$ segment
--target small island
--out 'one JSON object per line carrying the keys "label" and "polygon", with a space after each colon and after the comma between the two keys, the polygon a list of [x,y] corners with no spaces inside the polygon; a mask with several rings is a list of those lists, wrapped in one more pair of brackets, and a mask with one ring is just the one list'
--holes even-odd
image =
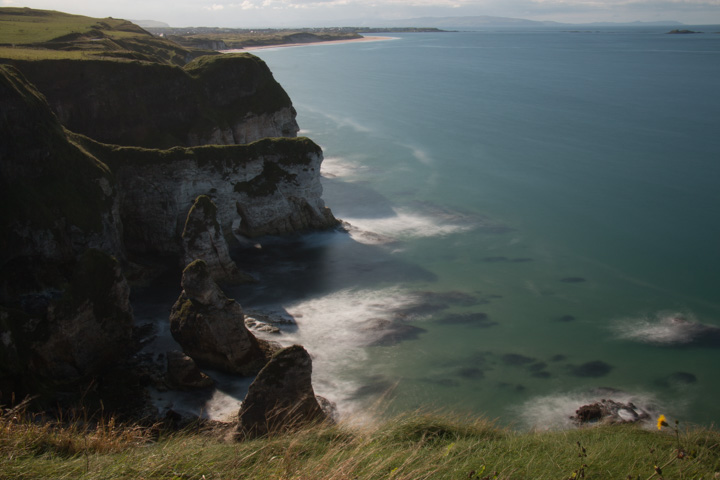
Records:
{"label": "small island", "polygon": [[700,34],[704,32],[701,32],[684,29],[675,29],[668,32],[666,33],[669,34]]}

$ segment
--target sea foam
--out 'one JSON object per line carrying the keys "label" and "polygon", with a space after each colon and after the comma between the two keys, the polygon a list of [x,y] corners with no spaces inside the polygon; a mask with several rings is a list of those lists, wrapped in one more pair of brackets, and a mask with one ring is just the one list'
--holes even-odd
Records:
{"label": "sea foam", "polygon": [[598,402],[604,399],[609,399],[626,404],[631,403],[654,418],[660,410],[658,403],[651,394],[643,393],[630,393],[613,389],[601,388],[593,390],[553,394],[531,398],[520,407],[516,413],[524,428],[536,430],[557,430],[573,428],[576,424],[572,417],[580,407]]}
{"label": "sea foam", "polygon": [[694,315],[688,312],[678,312],[662,311],[653,315],[636,318],[619,320],[613,327],[620,338],[658,345],[688,345],[698,343],[716,343],[720,336],[720,328],[698,322]]}

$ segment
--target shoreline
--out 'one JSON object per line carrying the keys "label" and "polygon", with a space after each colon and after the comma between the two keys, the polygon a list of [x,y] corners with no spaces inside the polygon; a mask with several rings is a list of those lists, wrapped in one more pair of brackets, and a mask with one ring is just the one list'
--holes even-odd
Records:
{"label": "shoreline", "polygon": [[371,42],[393,40],[395,40],[399,37],[369,36],[356,39],[336,40],[301,43],[291,43],[271,45],[255,46],[250,46],[238,49],[219,50],[222,53],[232,53],[267,49],[274,48],[299,47],[309,46],[341,44],[350,43]]}

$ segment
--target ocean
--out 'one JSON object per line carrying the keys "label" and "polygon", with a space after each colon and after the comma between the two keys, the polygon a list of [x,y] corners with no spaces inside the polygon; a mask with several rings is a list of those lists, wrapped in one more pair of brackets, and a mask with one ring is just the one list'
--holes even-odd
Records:
{"label": "ocean", "polygon": [[[257,50],[294,102],[302,132],[324,148],[323,181],[325,202],[346,225],[346,232],[324,232],[288,238],[265,238],[238,253],[238,264],[261,279],[259,285],[236,287],[229,292],[249,311],[274,312],[296,318],[276,339],[284,344],[303,343],[314,358],[314,390],[337,404],[342,415],[369,415],[417,410],[439,410],[481,415],[516,428],[563,428],[580,405],[604,398],[629,401],[655,415],[661,413],[684,422],[708,424],[720,421],[720,146],[720,35],[717,27],[686,27],[707,32],[700,35],[667,35],[664,27],[619,27],[396,34],[392,40]],[[235,410],[242,393],[229,378],[203,408],[218,415]]]}

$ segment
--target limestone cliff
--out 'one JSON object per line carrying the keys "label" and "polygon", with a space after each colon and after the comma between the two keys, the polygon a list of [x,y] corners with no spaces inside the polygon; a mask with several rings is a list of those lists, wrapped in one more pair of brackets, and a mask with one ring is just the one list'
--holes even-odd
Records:
{"label": "limestone cliff", "polygon": [[184,252],[182,266],[188,265],[197,260],[202,260],[206,263],[209,274],[215,282],[248,282],[253,281],[252,277],[241,272],[230,256],[228,246],[222,228],[217,220],[217,207],[207,195],[197,197],[188,214],[181,237]]}
{"label": "limestone cliff", "polygon": [[200,57],[182,67],[152,62],[105,60],[45,60],[35,61],[9,60],[43,93],[61,122],[68,129],[106,143],[157,148],[211,144],[244,144],[266,137],[294,137],[299,129],[295,119],[296,113],[287,94],[275,80],[266,64],[253,55],[243,53]]}
{"label": "limestone cliff", "polygon": [[115,175],[121,195],[120,208],[127,249],[138,252],[181,253],[180,239],[189,210],[199,195],[207,195],[217,207],[217,221],[225,232],[234,232],[251,237],[270,234],[283,234],[311,229],[330,228],[338,223],[321,199],[320,167],[323,153],[319,147],[306,137],[265,139],[246,145],[177,148],[163,151],[101,145],[86,138],[79,138],[84,147],[105,160]]}

